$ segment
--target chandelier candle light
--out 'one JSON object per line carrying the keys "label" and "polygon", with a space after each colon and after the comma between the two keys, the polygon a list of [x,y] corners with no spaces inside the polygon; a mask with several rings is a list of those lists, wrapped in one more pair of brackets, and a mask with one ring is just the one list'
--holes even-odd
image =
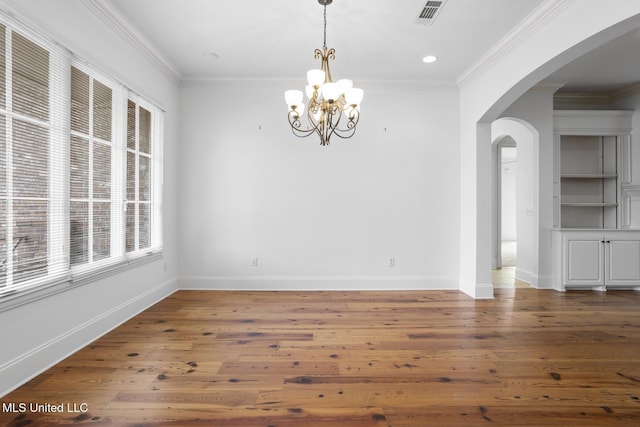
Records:
{"label": "chandelier candle light", "polygon": [[343,139],[350,138],[355,132],[360,115],[360,107],[363,97],[363,89],[353,88],[353,82],[348,79],[343,79],[333,82],[329,66],[329,60],[335,59],[335,48],[328,49],[326,45],[326,6],[331,4],[333,0],[317,0],[324,8],[324,41],[322,50],[318,49],[314,50],[314,59],[321,59],[321,69],[314,69],[307,72],[308,84],[305,88],[308,104],[306,111],[308,124],[307,128],[302,127],[301,119],[305,112],[305,106],[303,102],[303,92],[299,90],[286,90],[285,99],[289,108],[288,120],[294,134],[299,137],[306,137],[314,133],[320,136],[320,145],[328,145],[333,134]]}

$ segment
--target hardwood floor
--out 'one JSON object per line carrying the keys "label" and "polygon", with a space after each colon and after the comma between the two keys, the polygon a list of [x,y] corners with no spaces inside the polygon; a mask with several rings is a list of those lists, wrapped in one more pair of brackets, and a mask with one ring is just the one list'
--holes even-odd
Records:
{"label": "hardwood floor", "polygon": [[[628,291],[602,293],[577,291],[564,293],[526,289],[497,289],[495,300],[474,300],[458,292],[243,292],[179,291],[1,399],[0,425],[13,426],[41,426],[65,424],[99,426],[240,426],[244,427],[409,426],[640,426],[640,293]],[[54,406],[30,409],[29,403]],[[64,412],[44,412],[56,408]]]}

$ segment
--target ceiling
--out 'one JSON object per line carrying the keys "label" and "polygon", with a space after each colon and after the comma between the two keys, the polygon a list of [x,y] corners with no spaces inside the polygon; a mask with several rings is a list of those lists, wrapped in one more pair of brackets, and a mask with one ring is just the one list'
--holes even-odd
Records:
{"label": "ceiling", "polygon": [[[311,68],[319,68],[319,62],[313,58],[313,49],[323,47],[323,7],[314,0],[109,0],[121,18],[139,32],[158,53],[179,80],[304,80],[306,71]],[[347,77],[355,80],[420,82],[454,84],[468,69],[524,19],[548,1],[541,0],[446,0],[432,25],[419,25],[416,20],[427,0],[335,0],[327,9],[327,47],[336,49],[336,59],[330,64],[334,80]],[[640,31],[634,31],[587,54],[554,73],[542,82],[565,83],[560,92],[613,93],[640,82]],[[436,55],[439,61],[426,65],[421,59],[427,55]]]}
{"label": "ceiling", "polygon": [[607,43],[591,51],[560,69],[545,79],[545,82],[558,82],[566,84],[558,91],[562,93],[586,93],[593,94],[614,95],[640,83],[640,28]]}
{"label": "ceiling", "polygon": [[[319,62],[313,58],[313,49],[323,47],[323,7],[314,0],[112,0],[112,4],[160,51],[173,66],[182,80],[240,79],[255,80],[304,80],[307,69],[319,68]],[[379,81],[416,81],[452,83],[484,53],[544,1],[542,0],[447,0],[432,26],[418,25],[416,21],[427,0],[335,0],[327,9],[327,47],[336,49],[336,59],[330,64],[334,79],[344,78]],[[427,55],[436,55],[439,59],[435,64],[424,64],[421,59]]]}

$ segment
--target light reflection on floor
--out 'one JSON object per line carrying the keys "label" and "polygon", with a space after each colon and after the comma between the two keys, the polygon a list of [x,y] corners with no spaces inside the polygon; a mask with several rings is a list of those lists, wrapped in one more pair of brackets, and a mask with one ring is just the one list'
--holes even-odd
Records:
{"label": "light reflection on floor", "polygon": [[529,288],[531,284],[516,279],[517,251],[517,241],[503,241],[501,250],[502,256],[503,268],[492,270],[492,282],[495,288]]}
{"label": "light reflection on floor", "polygon": [[492,282],[495,288],[529,288],[530,284],[522,281],[515,278],[515,273],[516,267],[515,266],[511,267],[504,267],[500,269],[496,269],[492,271]]}

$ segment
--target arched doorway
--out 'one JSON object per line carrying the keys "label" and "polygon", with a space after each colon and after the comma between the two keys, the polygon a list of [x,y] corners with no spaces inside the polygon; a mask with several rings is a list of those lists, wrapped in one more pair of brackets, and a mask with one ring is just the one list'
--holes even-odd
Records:
{"label": "arched doorway", "polygon": [[[494,286],[514,285],[516,279],[535,286],[538,275],[538,240],[539,224],[537,210],[539,195],[537,157],[539,142],[539,133],[531,124],[518,118],[506,117],[494,121],[491,126],[493,183],[492,184],[492,269],[508,267],[511,274],[501,274],[499,284],[494,273]],[[511,254],[513,265],[505,265],[505,251],[515,242],[515,254]],[[505,154],[517,150],[517,155],[505,156]],[[513,191],[504,191],[511,186]]]}

